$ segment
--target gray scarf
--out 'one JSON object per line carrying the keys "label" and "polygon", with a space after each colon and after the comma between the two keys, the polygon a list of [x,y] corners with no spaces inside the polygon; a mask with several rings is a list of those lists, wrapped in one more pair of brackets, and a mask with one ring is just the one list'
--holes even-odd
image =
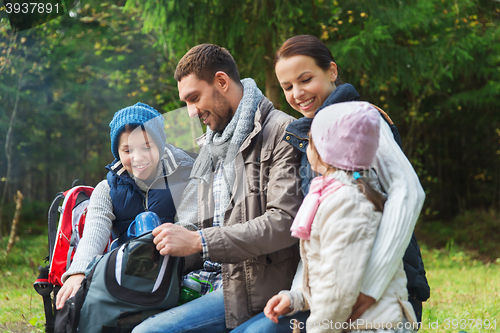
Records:
{"label": "gray scarf", "polygon": [[[207,128],[205,144],[201,148],[199,155],[194,164],[191,175],[192,178],[196,178],[208,183],[210,176],[215,170],[219,158],[222,159],[224,171],[224,179],[227,186],[222,187],[224,188],[222,197],[230,196],[230,190],[234,184],[235,176],[235,168],[234,161],[241,145],[246,137],[254,129],[254,123],[255,113],[263,95],[252,78],[249,78],[241,80],[244,90],[243,96],[233,117],[222,133],[213,131],[209,128]],[[224,208],[225,209],[230,199],[226,200]]]}

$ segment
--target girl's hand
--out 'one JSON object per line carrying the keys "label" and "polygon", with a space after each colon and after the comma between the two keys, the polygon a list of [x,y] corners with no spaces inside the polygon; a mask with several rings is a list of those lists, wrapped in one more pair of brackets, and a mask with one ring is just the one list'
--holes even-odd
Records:
{"label": "girl's hand", "polygon": [[274,296],[268,301],[264,311],[265,316],[275,323],[278,323],[278,317],[282,315],[286,314],[292,311],[292,309],[290,309],[291,301],[288,295],[284,294],[279,294]]}
{"label": "girl's hand", "polygon": [[362,293],[360,293],[354,306],[353,306],[351,315],[347,322],[354,322],[363,315],[364,312],[369,308],[376,302],[375,299],[369,296]]}
{"label": "girl's hand", "polygon": [[63,307],[67,299],[74,296],[80,287],[83,280],[86,274],[74,274],[69,277],[63,285],[57,295],[56,303],[56,307],[58,310]]}

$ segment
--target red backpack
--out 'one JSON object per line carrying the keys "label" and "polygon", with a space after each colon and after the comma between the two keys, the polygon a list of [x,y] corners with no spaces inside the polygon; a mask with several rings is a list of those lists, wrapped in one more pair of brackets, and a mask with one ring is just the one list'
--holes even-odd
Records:
{"label": "red backpack", "polygon": [[49,260],[50,264],[48,282],[54,285],[62,286],[61,276],[69,269],[72,262],[76,248],[83,234],[84,225],[90,196],[94,188],[89,186],[76,186],[63,193],[64,200],[60,209],[60,217],[57,229],[55,242],[52,242],[53,250],[50,251]]}
{"label": "red backpack", "polygon": [[[47,258],[49,265],[39,268],[40,274],[34,285],[35,290],[43,297],[44,306],[46,318],[46,332],[52,332],[56,310],[55,309],[55,300],[58,292],[62,284],[61,277],[69,268],[71,264],[79,242],[83,234],[88,204],[89,200],[94,188],[90,186],[82,185],[75,186],[75,183],[79,180],[75,180],[71,188],[67,191],[58,193],[50,206],[48,216],[48,232],[49,254]],[[107,252],[109,245],[105,250]]]}

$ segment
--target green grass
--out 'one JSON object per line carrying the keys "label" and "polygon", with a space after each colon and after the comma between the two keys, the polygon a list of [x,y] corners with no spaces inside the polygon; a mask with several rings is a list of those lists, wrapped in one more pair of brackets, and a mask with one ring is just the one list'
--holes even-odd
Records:
{"label": "green grass", "polygon": [[[426,266],[427,276],[431,289],[431,296],[424,306],[421,332],[458,332],[462,330],[468,332],[500,332],[500,261],[486,264],[480,261],[472,259],[471,256],[453,246],[449,246],[445,249],[441,250],[422,248],[422,252]],[[496,320],[496,329],[490,322],[490,329],[483,327],[479,330],[480,320],[484,323],[486,319],[491,321]]]}
{"label": "green grass", "polygon": [[[442,333],[446,332],[460,332],[460,320],[465,320],[466,325],[465,332],[500,332],[500,261],[486,264],[478,260],[473,259],[471,255],[449,242],[447,248],[439,250],[422,246],[422,252],[429,282],[431,289],[431,297],[424,305],[423,321],[420,332]],[[46,236],[27,236],[17,242],[12,252],[7,257],[5,253],[6,238],[0,244],[0,332],[43,332],[44,315],[41,297],[34,290],[32,285],[38,275],[37,267],[42,264],[47,252]],[[470,328],[471,323],[468,319],[476,320],[473,324],[478,324],[478,320],[497,320],[495,328],[486,329]],[[457,328],[453,329],[453,319],[457,320]],[[445,328],[449,319],[449,329]]]}
{"label": "green grass", "polygon": [[0,243],[0,332],[38,332],[43,328],[44,316],[42,298],[33,288],[33,284],[38,275],[38,265],[46,265],[43,260],[48,253],[47,236],[26,236],[16,242],[11,252],[7,255],[5,251],[7,240],[5,237]]}

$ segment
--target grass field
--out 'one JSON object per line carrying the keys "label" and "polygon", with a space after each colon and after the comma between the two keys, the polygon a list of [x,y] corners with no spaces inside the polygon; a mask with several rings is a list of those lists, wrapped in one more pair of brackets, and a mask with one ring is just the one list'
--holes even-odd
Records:
{"label": "grass field", "polygon": [[[431,287],[431,297],[424,305],[424,309],[422,325],[420,332],[438,333],[443,332],[500,332],[500,259],[493,263],[485,263],[472,259],[469,255],[450,244],[446,249],[441,250],[422,248],[422,252],[429,282]],[[6,243],[5,238],[0,244],[0,332],[43,332],[44,315],[41,297],[35,292],[32,285],[38,274],[37,267],[43,263],[43,259],[47,253],[46,236],[33,236],[18,241],[8,257],[4,251]]]}
{"label": "grass field", "polygon": [[424,305],[424,309],[421,332],[500,332],[500,263],[494,263],[486,264],[472,259],[463,252],[455,249],[441,250],[428,250],[424,248],[422,251],[426,267],[428,280],[431,287],[431,297]]}
{"label": "grass field", "polygon": [[42,299],[34,289],[33,284],[38,275],[38,265],[45,265],[44,259],[48,253],[47,236],[31,236],[17,241],[8,256],[5,251],[7,240],[4,238],[0,243],[0,332],[43,332],[44,315]]}

